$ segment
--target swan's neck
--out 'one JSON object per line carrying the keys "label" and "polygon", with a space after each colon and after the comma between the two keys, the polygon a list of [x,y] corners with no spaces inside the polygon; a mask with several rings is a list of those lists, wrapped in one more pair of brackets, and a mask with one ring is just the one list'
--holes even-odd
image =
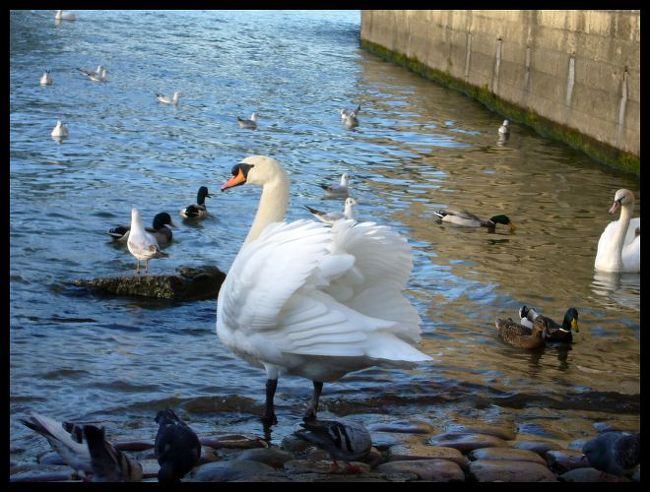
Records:
{"label": "swan's neck", "polygon": [[619,267],[622,265],[622,251],[626,234],[632,214],[632,207],[628,204],[621,206],[620,215],[617,226],[611,241],[613,251],[616,256],[616,262]]}
{"label": "swan's neck", "polygon": [[244,244],[246,244],[256,239],[267,225],[274,222],[281,222],[284,218],[288,205],[288,197],[289,183],[285,171],[277,175],[270,181],[264,184],[263,186],[258,209],[253,223]]}

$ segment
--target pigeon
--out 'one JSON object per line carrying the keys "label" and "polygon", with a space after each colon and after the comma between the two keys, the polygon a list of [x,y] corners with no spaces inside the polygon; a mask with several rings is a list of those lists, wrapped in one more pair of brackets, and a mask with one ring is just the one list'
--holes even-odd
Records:
{"label": "pigeon", "polygon": [[366,457],[371,450],[372,442],[369,432],[363,424],[351,421],[345,421],[308,419],[300,424],[303,428],[294,433],[300,438],[314,444],[329,453],[334,462],[334,466],[338,467],[337,459],[344,461],[348,467],[348,471],[354,471],[354,467],[349,464],[350,461],[357,461]]}
{"label": "pigeon", "polygon": [[177,483],[194,467],[199,464],[201,453],[201,445],[196,433],[169,408],[158,412],[155,420],[159,425],[158,431],[155,442],[155,455],[160,466],[158,477],[159,483]]}
{"label": "pigeon", "polygon": [[142,479],[143,473],[143,469],[141,464],[115,448],[112,444],[105,439],[105,429],[97,427],[93,425],[83,425],[83,434],[87,444],[91,462],[93,475],[92,480],[98,482],[109,482],[138,481]]}
{"label": "pigeon", "polygon": [[592,467],[604,472],[619,476],[621,476],[631,473],[640,461],[640,434],[636,433],[632,434],[624,432],[610,431],[601,434],[595,438],[585,443],[582,449]]}

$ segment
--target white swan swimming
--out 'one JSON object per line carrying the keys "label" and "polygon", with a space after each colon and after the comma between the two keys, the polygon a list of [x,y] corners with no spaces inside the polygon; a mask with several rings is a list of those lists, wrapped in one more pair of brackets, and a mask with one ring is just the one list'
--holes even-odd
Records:
{"label": "white swan swimming", "polygon": [[620,216],[618,220],[609,223],[600,237],[594,266],[596,270],[608,272],[629,272],[636,273],[640,272],[640,218],[631,218],[634,206],[634,195],[629,189],[619,189],[615,195],[613,204],[608,212],[613,215],[620,207]]}
{"label": "white swan swimming", "polygon": [[407,241],[390,228],[370,222],[338,221],[331,227],[311,220],[283,221],[288,206],[289,182],[287,174],[278,161],[267,156],[249,156],[231,169],[233,176],[221,186],[223,190],[247,183],[263,186],[257,213],[244,243],[232,264],[218,295],[216,332],[220,340],[238,356],[266,370],[266,403],[263,421],[267,426],[276,422],[273,401],[279,375],[292,374],[312,379],[314,388],[313,397],[305,416],[306,421],[315,418],[323,382],[335,381],[347,373],[373,366],[409,367],[432,358],[413,347],[420,339],[419,314],[402,293],[412,270],[412,256]]}

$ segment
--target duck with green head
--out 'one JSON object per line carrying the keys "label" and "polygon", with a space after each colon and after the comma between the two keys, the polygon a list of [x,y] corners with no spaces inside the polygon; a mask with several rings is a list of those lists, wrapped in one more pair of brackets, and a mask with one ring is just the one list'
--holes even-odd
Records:
{"label": "duck with green head", "polygon": [[545,335],[545,341],[549,342],[572,343],[573,340],[572,331],[579,332],[578,321],[578,310],[574,307],[569,307],[566,311],[561,325],[550,318],[539,314],[535,309],[524,305],[520,308],[519,313],[521,319],[520,324],[529,328],[532,328],[535,321],[540,318],[543,318],[547,328]]}
{"label": "duck with green head", "polygon": [[511,233],[516,228],[507,215],[495,215],[489,219],[485,220],[465,210],[450,208],[446,209],[435,210],[434,213],[437,217],[439,222],[444,223],[449,223],[455,225],[469,227],[483,227],[487,228],[489,232],[494,232],[498,223],[499,224],[508,225]]}

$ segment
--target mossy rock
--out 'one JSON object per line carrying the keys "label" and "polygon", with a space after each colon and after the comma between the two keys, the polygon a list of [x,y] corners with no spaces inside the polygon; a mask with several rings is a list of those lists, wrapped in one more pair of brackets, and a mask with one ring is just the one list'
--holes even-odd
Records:
{"label": "mossy rock", "polygon": [[178,301],[197,300],[216,298],[220,288],[225,278],[226,274],[214,266],[207,265],[198,267],[179,267],[175,275],[138,275],[134,274],[116,277],[108,277],[92,279],[80,279],[73,281],[73,285],[87,289],[93,293],[103,295],[143,297]]}

